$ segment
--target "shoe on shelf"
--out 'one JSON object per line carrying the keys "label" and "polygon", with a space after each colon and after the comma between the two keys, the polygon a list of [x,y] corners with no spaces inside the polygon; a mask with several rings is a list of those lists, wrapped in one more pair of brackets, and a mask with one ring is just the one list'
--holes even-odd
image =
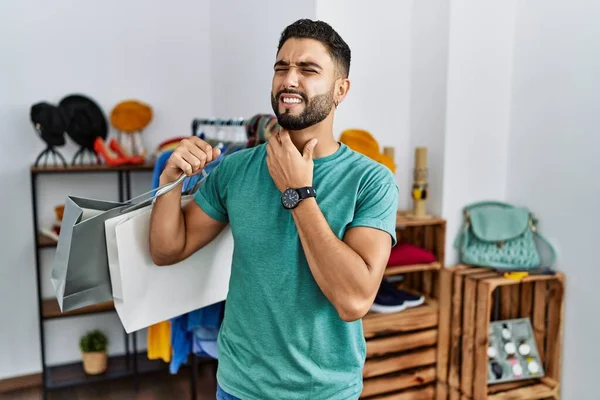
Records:
{"label": "shoe on shelf", "polygon": [[390,283],[398,283],[404,281],[404,275],[393,275],[385,278],[386,281]]}
{"label": "shoe on shelf", "polygon": [[403,290],[398,289],[391,283],[387,280],[383,279],[371,309],[373,311],[383,313],[390,313],[399,312],[411,307],[416,307],[423,304],[425,300],[424,296],[420,295],[416,295]]}
{"label": "shoe on shelf", "polygon": [[407,292],[403,290],[398,290],[397,294],[396,295],[399,299],[403,299],[405,304],[407,308],[415,307],[419,306],[423,304],[425,300],[424,296],[420,296]]}
{"label": "shoe on shelf", "polygon": [[394,313],[402,311],[407,308],[405,301],[387,293],[378,292],[378,293],[370,309],[375,312],[380,313]]}
{"label": "shoe on shelf", "polygon": [[111,138],[109,142],[109,146],[111,150],[115,152],[121,158],[126,160],[128,164],[143,164],[145,161],[145,157],[140,155],[132,155],[127,153],[121,145],[115,138]]}
{"label": "shoe on shelf", "polygon": [[107,144],[102,137],[96,137],[94,144],[94,149],[97,154],[103,159],[106,165],[111,166],[117,166],[127,164],[128,160],[122,156],[113,151]]}

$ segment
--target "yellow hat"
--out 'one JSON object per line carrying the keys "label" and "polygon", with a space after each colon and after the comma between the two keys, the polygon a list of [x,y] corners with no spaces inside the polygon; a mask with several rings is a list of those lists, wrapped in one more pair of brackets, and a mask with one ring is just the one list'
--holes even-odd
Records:
{"label": "yellow hat", "polygon": [[340,137],[340,141],[352,149],[386,166],[395,174],[395,167],[394,160],[390,157],[380,152],[380,148],[377,141],[368,131],[357,129],[344,130]]}
{"label": "yellow hat", "polygon": [[152,108],[149,106],[136,100],[128,100],[117,104],[112,111],[110,117],[111,124],[120,131],[128,133],[141,131],[143,129],[149,124],[153,117]]}

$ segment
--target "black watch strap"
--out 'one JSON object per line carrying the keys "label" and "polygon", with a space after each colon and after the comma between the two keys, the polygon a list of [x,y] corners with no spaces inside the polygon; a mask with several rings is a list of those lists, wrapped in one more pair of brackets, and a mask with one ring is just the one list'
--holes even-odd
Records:
{"label": "black watch strap", "polygon": [[305,199],[311,197],[316,197],[316,190],[312,187],[304,187],[296,189],[298,193],[300,199]]}

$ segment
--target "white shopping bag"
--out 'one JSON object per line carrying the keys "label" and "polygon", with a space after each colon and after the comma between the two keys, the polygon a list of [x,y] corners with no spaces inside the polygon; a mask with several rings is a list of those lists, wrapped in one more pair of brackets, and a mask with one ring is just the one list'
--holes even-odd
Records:
{"label": "white shopping bag", "polygon": [[105,220],[105,226],[106,248],[113,299],[123,300],[121,275],[116,237],[116,226],[121,223],[148,210],[148,206],[140,209]]}
{"label": "white shopping bag", "polygon": [[[149,232],[151,205],[143,208],[106,222],[107,249],[109,256],[109,267],[113,289],[115,308],[126,332],[130,333],[160,322],[224,300],[227,296],[233,251],[233,238],[229,225],[208,245],[181,262],[170,266],[156,266],[152,261],[149,250]],[[108,240],[114,233],[114,243]],[[192,197],[185,196],[184,203]]]}

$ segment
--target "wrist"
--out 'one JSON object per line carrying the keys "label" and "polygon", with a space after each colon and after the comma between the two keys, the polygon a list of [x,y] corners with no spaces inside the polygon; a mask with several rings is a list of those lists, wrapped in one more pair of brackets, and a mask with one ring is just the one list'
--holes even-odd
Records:
{"label": "wrist", "polygon": [[291,210],[293,214],[294,213],[302,212],[304,208],[305,209],[310,208],[318,205],[316,198],[312,197],[303,200],[298,203],[296,207]]}
{"label": "wrist", "polygon": [[162,186],[173,182],[178,178],[176,177],[172,177],[166,172],[168,171],[163,171],[159,177],[159,186]]}

